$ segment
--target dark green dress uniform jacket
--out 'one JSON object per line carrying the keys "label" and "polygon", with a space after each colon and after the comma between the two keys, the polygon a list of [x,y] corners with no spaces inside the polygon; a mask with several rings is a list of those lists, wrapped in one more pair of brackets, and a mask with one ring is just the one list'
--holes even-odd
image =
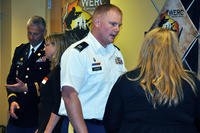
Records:
{"label": "dark green dress uniform jacket", "polygon": [[20,108],[20,109],[16,110],[16,114],[19,118],[17,120],[10,117],[9,122],[16,126],[23,127],[35,127],[37,126],[38,118],[38,106],[39,98],[37,93],[38,93],[37,89],[44,76],[46,76],[50,71],[50,63],[48,60],[44,60],[44,57],[43,59],[45,53],[44,48],[44,41],[33,55],[32,53],[28,59],[30,44],[22,44],[15,49],[15,52],[12,60],[12,64],[7,79],[7,84],[15,84],[16,82],[16,77],[23,81],[25,84],[26,82],[28,87],[28,91],[27,93],[21,92],[23,93],[17,93],[9,91],[6,92],[8,92],[8,96],[9,108],[11,103],[11,102],[15,101],[19,104]]}

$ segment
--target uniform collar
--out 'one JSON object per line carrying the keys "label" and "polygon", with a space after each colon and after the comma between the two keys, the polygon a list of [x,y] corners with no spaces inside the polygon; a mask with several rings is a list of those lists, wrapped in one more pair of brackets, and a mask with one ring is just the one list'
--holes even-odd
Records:
{"label": "uniform collar", "polygon": [[29,50],[30,52],[33,47],[35,52],[36,50],[37,52],[37,50],[41,45],[43,41],[41,42],[36,46],[34,48],[30,43],[30,48]]}
{"label": "uniform collar", "polygon": [[111,53],[115,52],[115,48],[112,43],[108,44],[107,47],[103,47],[93,35],[91,32],[89,32],[87,37],[89,38],[86,40],[89,40],[89,46],[90,44],[93,48],[93,50],[94,48],[96,52],[99,52],[103,54],[110,54],[108,53],[113,54]]}

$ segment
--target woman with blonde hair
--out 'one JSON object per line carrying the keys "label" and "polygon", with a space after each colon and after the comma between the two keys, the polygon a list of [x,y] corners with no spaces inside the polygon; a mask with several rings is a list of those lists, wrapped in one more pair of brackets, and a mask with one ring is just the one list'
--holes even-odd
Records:
{"label": "woman with blonde hair", "polygon": [[108,100],[104,116],[104,122],[107,133],[190,133],[198,133],[198,126],[200,122],[200,94],[199,90],[200,84],[194,73],[184,69],[181,56],[177,33],[169,29],[155,28],[146,34],[140,52],[138,65],[135,69],[126,73],[120,77],[113,87]]}
{"label": "woman with blonde hair", "polygon": [[[61,129],[62,120],[58,113],[60,105],[61,98],[60,83],[60,62],[61,56],[66,49],[73,43],[81,39],[81,37],[78,37],[75,32],[71,31],[69,31],[65,33],[58,33],[50,34],[50,35],[46,37],[45,48],[45,52],[46,58],[50,60],[51,62],[51,72],[45,77],[44,77],[40,87],[40,93],[39,114],[39,125],[38,129],[35,133],[44,133],[48,123],[49,123],[50,126],[48,126],[48,131],[53,133],[57,133],[61,132],[60,127]],[[53,122],[51,121],[53,118]]]}

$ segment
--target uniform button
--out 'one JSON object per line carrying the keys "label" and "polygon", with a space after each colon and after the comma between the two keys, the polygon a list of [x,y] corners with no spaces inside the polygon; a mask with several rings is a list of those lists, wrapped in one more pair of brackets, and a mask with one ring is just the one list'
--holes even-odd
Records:
{"label": "uniform button", "polygon": [[28,67],[27,70],[28,71],[31,69]]}
{"label": "uniform button", "polygon": [[17,68],[19,68],[19,65],[17,65]]}
{"label": "uniform button", "polygon": [[43,69],[41,68],[43,67],[39,67],[39,70]]}
{"label": "uniform button", "polygon": [[28,78],[28,75],[26,75],[25,78]]}

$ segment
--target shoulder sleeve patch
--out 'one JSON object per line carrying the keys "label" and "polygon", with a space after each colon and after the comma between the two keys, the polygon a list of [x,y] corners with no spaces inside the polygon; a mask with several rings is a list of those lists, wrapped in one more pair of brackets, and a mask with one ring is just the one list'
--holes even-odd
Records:
{"label": "shoulder sleeve patch", "polygon": [[120,52],[120,48],[115,45],[113,46],[116,47]]}
{"label": "shoulder sleeve patch", "polygon": [[88,46],[89,45],[85,42],[83,42],[81,43],[76,46],[75,45],[75,49],[76,49],[80,52]]}

